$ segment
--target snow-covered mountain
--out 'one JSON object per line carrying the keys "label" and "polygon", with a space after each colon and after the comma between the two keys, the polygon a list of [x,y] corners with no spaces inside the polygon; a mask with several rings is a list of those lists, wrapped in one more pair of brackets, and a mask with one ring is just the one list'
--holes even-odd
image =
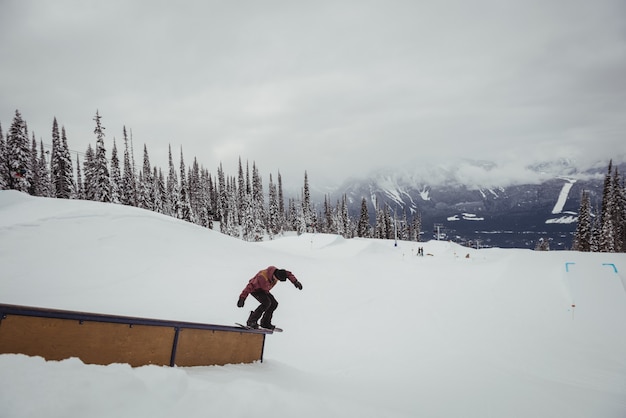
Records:
{"label": "snow-covered mountain", "polygon": [[[533,248],[539,238],[549,239],[552,249],[570,248],[575,229],[582,190],[589,190],[594,208],[599,208],[602,194],[603,181],[608,164],[602,163],[580,170],[572,162],[564,160],[521,167],[504,166],[482,161],[464,161],[453,166],[419,167],[412,171],[381,171],[367,178],[351,179],[338,188],[331,196],[336,199],[345,193],[350,203],[350,212],[354,217],[359,215],[363,196],[368,201],[370,218],[373,224],[376,202],[381,207],[388,205],[400,219],[405,211],[409,220],[414,213],[419,212],[422,218],[423,240],[432,239],[435,224],[440,225],[442,236],[457,242],[483,246]],[[626,164],[618,166],[623,173]]]}

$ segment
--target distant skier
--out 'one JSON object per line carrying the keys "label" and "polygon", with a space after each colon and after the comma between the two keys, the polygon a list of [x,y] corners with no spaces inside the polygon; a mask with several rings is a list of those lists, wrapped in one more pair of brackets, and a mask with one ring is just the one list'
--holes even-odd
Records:
{"label": "distant skier", "polygon": [[289,279],[297,289],[302,290],[302,285],[291,272],[274,266],[271,266],[258,272],[249,282],[240,295],[237,305],[239,308],[243,307],[247,296],[251,295],[261,303],[250,315],[247,321],[247,326],[253,328],[259,328],[258,320],[261,319],[260,327],[273,330],[276,327],[271,323],[273,314],[277,307],[278,303],[270,291],[279,281],[285,281]]}

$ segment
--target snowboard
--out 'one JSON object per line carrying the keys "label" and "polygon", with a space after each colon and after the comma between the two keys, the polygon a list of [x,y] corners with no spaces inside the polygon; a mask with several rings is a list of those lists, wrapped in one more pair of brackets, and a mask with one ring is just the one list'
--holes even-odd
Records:
{"label": "snowboard", "polygon": [[259,331],[264,333],[283,332],[283,329],[277,327],[273,329],[274,330],[261,327],[257,328],[253,328],[243,324],[238,323],[234,323],[238,326],[245,329]]}

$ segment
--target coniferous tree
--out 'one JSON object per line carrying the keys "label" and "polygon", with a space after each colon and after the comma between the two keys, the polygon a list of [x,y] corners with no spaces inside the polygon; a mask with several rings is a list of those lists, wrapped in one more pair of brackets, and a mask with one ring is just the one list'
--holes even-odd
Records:
{"label": "coniferous tree", "polygon": [[303,197],[302,202],[302,216],[303,232],[315,232],[315,223],[313,217],[313,209],[312,211],[310,192],[309,186],[308,175],[305,170],[304,177]]}
{"label": "coniferous tree", "polygon": [[128,137],[125,125],[123,128],[124,146],[125,147],[124,154],[124,164],[120,194],[120,200],[122,204],[132,206],[137,206],[136,191],[136,179],[134,169],[134,164],[131,159],[128,142]]}
{"label": "coniferous tree", "polygon": [[9,177],[9,173],[7,157],[6,152],[6,142],[2,131],[2,127],[0,123],[0,190],[4,190],[8,188]]}
{"label": "coniferous tree", "polygon": [[101,123],[101,117],[97,111],[94,120],[96,122],[96,126],[94,132],[97,138],[95,156],[93,168],[93,188],[93,199],[102,202],[112,202],[111,191],[110,177],[106,155],[106,151],[104,143],[104,128]]}
{"label": "coniferous tree", "polygon": [[228,197],[226,186],[225,178],[223,170],[222,163],[220,163],[217,173],[218,177],[218,190],[217,211],[217,215],[220,222],[220,232],[226,233],[228,228],[228,205],[227,201]]}
{"label": "coniferous tree", "polygon": [[88,144],[87,150],[86,150],[83,163],[83,171],[84,181],[83,185],[84,189],[84,198],[88,200],[95,200],[95,187],[96,189],[95,181],[96,177],[95,162],[95,154],[91,145],[92,144]]}
{"label": "coniferous tree", "polygon": [[181,178],[180,191],[180,202],[179,219],[181,219],[190,222],[194,222],[194,217],[191,208],[189,200],[189,192],[185,172],[185,167],[182,148],[181,146],[181,151],[180,174]]}
{"label": "coniferous tree", "polygon": [[244,177],[243,167],[242,165],[241,156],[239,156],[238,165],[237,192],[238,224],[242,226],[244,213],[245,212],[247,203],[246,204],[247,195],[249,190],[246,186],[246,177]]}
{"label": "coniferous tree", "polygon": [[576,251],[590,252],[592,248],[592,229],[591,208],[591,204],[589,192],[583,189],[576,231],[574,237],[573,247],[572,249]]}
{"label": "coniferous tree", "polygon": [[336,233],[336,229],[334,226],[335,223],[334,218],[334,211],[331,203],[330,202],[330,198],[327,194],[324,197],[324,209],[323,217],[324,221],[321,226],[321,231],[325,233]]}
{"label": "coniferous tree", "polygon": [[191,210],[196,220],[197,223],[199,220],[197,215],[201,213],[201,201],[200,178],[200,168],[196,158],[194,157],[193,163],[188,176],[189,197]]}
{"label": "coniferous tree", "polygon": [[340,217],[341,221],[340,226],[341,224],[341,229],[340,233],[346,238],[351,238],[354,236],[353,225],[349,215],[348,208],[348,199],[346,194],[342,195],[341,208],[341,215]]}
{"label": "coniferous tree", "polygon": [[164,213],[165,187],[162,171],[155,166],[153,169],[153,173],[152,177],[153,181],[154,200],[153,205],[153,211],[160,213]]}
{"label": "coniferous tree", "polygon": [[24,192],[28,192],[30,185],[30,181],[32,174],[28,171],[30,159],[30,150],[28,142],[28,136],[26,124],[18,110],[16,110],[12,124],[7,135],[6,148],[6,156],[9,174],[8,183],[8,189],[16,190]]}
{"label": "coniferous tree", "polygon": [[55,189],[56,197],[68,199],[73,198],[75,188],[74,183],[73,168],[67,140],[66,130],[64,126],[61,127],[61,139],[57,153],[57,168],[54,187]]}
{"label": "coniferous tree", "polygon": [[284,231],[287,227],[285,207],[284,197],[282,183],[282,177],[279,170],[277,176],[278,211],[281,225],[281,231]]}
{"label": "coniferous tree", "polygon": [[626,202],[623,184],[618,168],[614,168],[612,183],[613,205],[613,224],[615,229],[614,234],[614,240],[615,252],[626,252]]}
{"label": "coniferous tree", "polygon": [[146,144],[144,144],[144,148],[143,167],[140,178],[138,196],[138,207],[153,211],[154,205],[154,182],[152,178],[152,169]]}
{"label": "coniferous tree", "polygon": [[548,251],[550,250],[549,241],[548,239],[540,238],[539,239],[535,247],[535,250],[538,251]]}
{"label": "coniferous tree", "polygon": [[255,163],[253,161],[252,190],[252,205],[253,227],[253,241],[262,241],[265,229],[266,218],[264,200],[262,181],[261,177]]}
{"label": "coniferous tree", "polygon": [[[237,205],[237,190],[236,183],[234,177],[229,177],[226,187],[227,223],[227,232],[226,230],[227,235],[234,237],[241,237],[240,231],[240,227],[237,221],[238,214]],[[251,199],[251,193],[246,194],[246,200]]]}
{"label": "coniferous tree", "polygon": [[178,180],[178,176],[174,165],[170,144],[168,156],[169,160],[169,171],[166,185],[169,205],[166,209],[166,213],[167,213],[171,216],[178,217],[178,211],[180,207],[180,186]]}
{"label": "coniferous tree", "polygon": [[46,158],[46,153],[44,149],[43,141],[40,141],[40,157],[38,161],[38,168],[40,183],[41,196],[48,197],[54,197],[53,187],[50,181],[50,172],[48,168],[48,164]]}
{"label": "coniferous tree", "polygon": [[121,203],[122,199],[122,186],[121,172],[119,162],[117,155],[117,151],[115,137],[113,140],[113,144],[111,160],[111,203]]}
{"label": "coniferous tree", "polygon": [[41,189],[39,167],[39,161],[38,157],[37,144],[34,131],[32,135],[32,140],[30,150],[30,158],[28,171],[29,170],[31,174],[30,185],[28,191],[29,194],[35,196],[41,196]]}
{"label": "coniferous tree", "polygon": [[361,208],[361,212],[358,224],[357,231],[357,237],[370,238],[370,229],[368,209],[366,199],[362,198]]}
{"label": "coniferous tree", "polygon": [[58,197],[57,188],[57,178],[59,170],[60,164],[58,155],[61,145],[61,139],[58,124],[56,117],[53,118],[52,133],[51,158],[51,181],[55,188],[55,197]]}
{"label": "coniferous tree", "polygon": [[421,226],[422,222],[421,220],[421,216],[419,212],[416,212],[413,218],[413,219],[410,230],[410,239],[413,241],[418,242],[420,241],[421,231]]}
{"label": "coniferous tree", "polygon": [[296,207],[296,203],[294,199],[290,198],[288,202],[288,206],[287,221],[290,230],[295,231],[300,235],[299,225],[300,221],[298,213],[298,209]]}
{"label": "coniferous tree", "polygon": [[54,192],[54,196],[60,198],[71,199],[75,189],[74,184],[72,164],[68,146],[65,128],[61,128],[62,133],[60,136],[56,116],[53,120],[52,135],[52,147],[50,159],[50,180],[53,186]]}
{"label": "coniferous tree", "polygon": [[600,224],[600,233],[599,252],[615,252],[615,241],[616,237],[615,218],[615,199],[613,183],[612,160],[609,163],[608,171],[605,177],[603,191]]}
{"label": "coniferous tree", "polygon": [[78,155],[77,153],[76,160],[77,168],[76,183],[76,187],[75,194],[77,199],[81,199],[82,200],[87,199],[84,184],[82,178],[80,166],[80,160]]}
{"label": "coniferous tree", "polygon": [[274,236],[281,233],[281,224],[278,203],[278,198],[276,185],[273,182],[271,173],[269,178],[268,211],[268,216],[267,231],[270,239],[273,239]]}

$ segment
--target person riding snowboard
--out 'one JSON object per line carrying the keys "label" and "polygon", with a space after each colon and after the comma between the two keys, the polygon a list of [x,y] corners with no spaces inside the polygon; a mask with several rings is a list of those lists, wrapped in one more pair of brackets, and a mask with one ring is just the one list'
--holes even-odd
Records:
{"label": "person riding snowboard", "polygon": [[251,295],[261,303],[250,315],[247,321],[247,326],[253,328],[259,328],[258,320],[261,319],[260,327],[273,330],[275,326],[271,324],[273,314],[277,307],[278,303],[270,291],[279,281],[285,281],[289,279],[297,289],[302,290],[302,285],[291,272],[274,266],[271,266],[258,272],[248,283],[241,293],[236,306],[242,308],[248,295]]}

